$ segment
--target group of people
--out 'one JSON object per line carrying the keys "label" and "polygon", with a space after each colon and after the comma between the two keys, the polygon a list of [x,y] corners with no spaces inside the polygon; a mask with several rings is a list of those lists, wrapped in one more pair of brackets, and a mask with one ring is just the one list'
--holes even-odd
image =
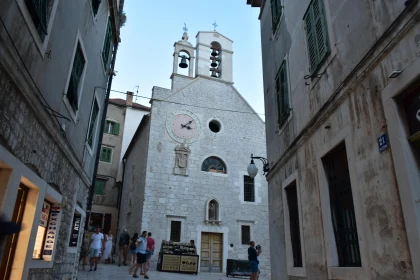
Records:
{"label": "group of people", "polygon": [[145,279],[149,279],[148,273],[150,265],[150,259],[154,252],[155,246],[155,242],[153,238],[151,232],[143,231],[140,237],[138,233],[134,233],[131,239],[126,228],[120,236],[119,245],[119,266],[121,265],[121,261],[123,261],[123,265],[127,265],[127,256],[129,251],[130,257],[130,266],[128,271],[130,275],[134,278],[139,278],[137,272],[140,268],[140,275],[143,275]]}
{"label": "group of people", "polygon": [[84,236],[79,259],[79,263],[83,260],[83,269],[85,271],[86,259],[89,255],[90,259],[90,271],[96,271],[98,263],[100,262],[101,258],[103,258],[105,264],[111,264],[111,256],[113,248],[114,243],[113,242],[113,236],[111,231],[104,235],[100,228],[96,228],[95,233],[93,233],[90,240],[85,232]]}

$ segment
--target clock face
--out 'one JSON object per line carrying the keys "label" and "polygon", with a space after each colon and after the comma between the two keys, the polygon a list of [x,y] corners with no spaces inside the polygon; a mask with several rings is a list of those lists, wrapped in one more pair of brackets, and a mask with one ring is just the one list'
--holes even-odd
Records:
{"label": "clock face", "polygon": [[201,126],[199,119],[191,112],[186,110],[178,110],[178,111],[170,113],[167,117],[166,125],[168,133],[173,139],[179,142],[184,143],[191,143],[197,140],[200,134],[200,130]]}

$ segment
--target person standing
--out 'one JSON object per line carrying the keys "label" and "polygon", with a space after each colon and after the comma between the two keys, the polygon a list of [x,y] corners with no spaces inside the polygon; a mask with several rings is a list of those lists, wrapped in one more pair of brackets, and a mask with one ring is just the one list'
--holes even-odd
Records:
{"label": "person standing", "polygon": [[127,264],[127,257],[128,249],[130,241],[130,237],[128,233],[127,234],[127,229],[123,229],[125,230],[121,233],[119,240],[119,262],[118,266],[122,265],[121,264],[121,260],[123,260],[123,265],[126,266]]}
{"label": "person standing", "polygon": [[255,246],[255,242],[253,241],[250,242],[250,246],[248,249],[248,258],[251,269],[251,273],[250,280],[257,280],[258,266],[258,261],[257,256],[258,258],[258,253],[256,249],[254,248]]}
{"label": "person standing", "polygon": [[147,240],[146,235],[147,237],[147,231],[143,231],[141,236],[138,240],[137,255],[137,264],[134,270],[133,277],[134,278],[139,278],[136,273],[138,268],[140,267],[141,274],[142,276],[144,272],[144,278],[149,280],[149,276],[147,274],[148,271],[147,266],[147,258],[146,254],[147,244]]}
{"label": "person standing", "polygon": [[89,240],[86,233],[84,233],[82,242],[80,255],[79,260],[79,265],[81,260],[82,261],[83,259],[83,271],[85,270],[86,260],[86,256],[88,255],[89,247]]}
{"label": "person standing", "polygon": [[133,269],[136,267],[137,263],[137,242],[139,235],[138,233],[134,233],[129,246],[130,256],[130,263],[129,274],[131,275]]}
{"label": "person standing", "polygon": [[152,255],[153,255],[155,247],[155,241],[152,237],[152,233],[150,232],[148,232],[147,243],[146,256],[147,254],[147,268],[149,271],[150,265],[150,260]]}
{"label": "person standing", "polygon": [[104,263],[107,264],[111,263],[110,258],[112,252],[113,242],[113,236],[110,230],[105,236],[105,248],[103,253]]}
{"label": "person standing", "polygon": [[95,265],[94,271],[98,270],[97,269],[97,265],[99,261],[99,257],[100,251],[104,249],[104,237],[102,233],[100,232],[100,228],[96,228],[96,232],[92,235],[90,243],[90,271],[92,271],[93,262]]}

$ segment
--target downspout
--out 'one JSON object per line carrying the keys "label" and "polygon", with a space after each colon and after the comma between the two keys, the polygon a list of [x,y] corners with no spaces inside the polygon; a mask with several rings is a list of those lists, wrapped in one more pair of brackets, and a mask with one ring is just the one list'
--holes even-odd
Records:
{"label": "downspout", "polygon": [[116,236],[118,237],[120,233],[120,228],[119,230],[120,222],[120,214],[121,210],[120,209],[121,207],[122,193],[124,181],[125,171],[125,158],[122,159],[123,168],[122,175],[122,179],[119,187],[118,200],[118,218],[117,223]]}
{"label": "downspout", "polygon": [[95,160],[94,171],[92,178],[92,182],[89,191],[87,206],[86,212],[85,231],[88,229],[88,224],[90,219],[90,215],[92,207],[94,188],[99,162],[99,156],[101,151],[104,129],[106,118],[109,100],[111,89],[115,64],[116,60],[117,53],[118,47],[118,43],[114,43],[114,50],[111,65],[109,72],[109,75],[106,95],[104,103],[104,108],[100,124],[99,137],[97,147]]}

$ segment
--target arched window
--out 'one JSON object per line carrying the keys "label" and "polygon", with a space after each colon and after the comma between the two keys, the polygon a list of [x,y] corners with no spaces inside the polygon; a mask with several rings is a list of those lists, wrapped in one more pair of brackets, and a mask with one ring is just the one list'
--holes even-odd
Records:
{"label": "arched window", "polygon": [[208,204],[208,220],[211,221],[219,221],[219,204],[217,200],[216,199],[212,199]]}
{"label": "arched window", "polygon": [[203,162],[201,170],[204,171],[209,172],[226,174],[226,166],[222,160],[216,157],[209,157]]}

